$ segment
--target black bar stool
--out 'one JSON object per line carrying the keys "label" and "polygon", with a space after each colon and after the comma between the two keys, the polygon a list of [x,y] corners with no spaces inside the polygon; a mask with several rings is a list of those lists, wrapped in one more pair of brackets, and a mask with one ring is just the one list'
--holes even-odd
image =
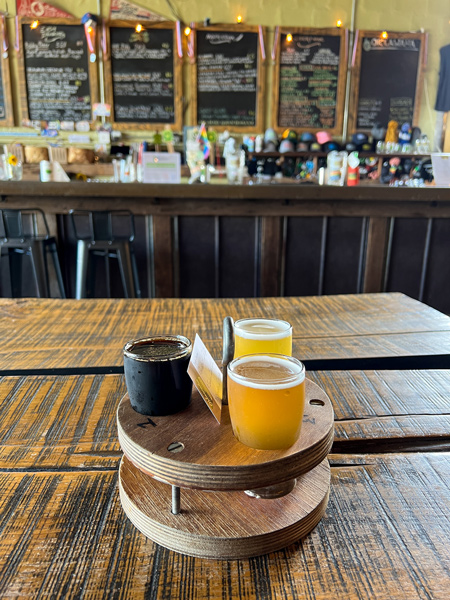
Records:
{"label": "black bar stool", "polygon": [[[66,298],[65,290],[59,260],[55,236],[50,236],[49,228],[44,212],[38,208],[28,209],[0,209],[0,259],[7,255],[9,256],[11,291],[12,297],[22,297],[22,260],[24,256],[30,257],[38,297],[50,297],[48,254],[50,254],[52,259],[59,291],[61,298]],[[3,253],[6,248],[7,253]]]}
{"label": "black bar stool", "polygon": [[133,245],[135,234],[134,217],[132,213],[126,210],[108,211],[93,211],[71,210],[70,214],[77,243],[76,292],[76,299],[86,298],[93,293],[94,277],[90,277],[89,286],[87,280],[89,258],[91,254],[104,257],[105,263],[106,285],[109,298],[111,285],[109,258],[117,258],[125,298],[141,298],[137,267]]}

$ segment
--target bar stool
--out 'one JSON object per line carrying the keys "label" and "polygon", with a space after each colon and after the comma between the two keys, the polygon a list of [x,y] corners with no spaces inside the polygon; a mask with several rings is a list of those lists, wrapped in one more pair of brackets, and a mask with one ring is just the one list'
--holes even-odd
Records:
{"label": "bar stool", "polygon": [[52,259],[59,291],[61,298],[66,298],[65,290],[60,265],[55,237],[50,236],[49,228],[44,212],[38,208],[28,209],[0,209],[0,259],[6,256],[5,248],[9,257],[11,289],[12,297],[22,297],[22,261],[24,256],[30,257],[38,297],[50,297],[48,254],[50,254]]}
{"label": "bar stool", "polygon": [[69,214],[71,218],[74,232],[77,240],[76,299],[85,298],[92,294],[94,283],[93,271],[91,267],[91,275],[89,283],[87,280],[89,259],[91,255],[103,256],[105,260],[106,285],[109,298],[111,280],[109,259],[116,258],[118,262],[119,270],[125,298],[141,298],[137,267],[133,245],[135,234],[134,217],[132,213],[126,210],[106,211],[92,211],[70,210]]}

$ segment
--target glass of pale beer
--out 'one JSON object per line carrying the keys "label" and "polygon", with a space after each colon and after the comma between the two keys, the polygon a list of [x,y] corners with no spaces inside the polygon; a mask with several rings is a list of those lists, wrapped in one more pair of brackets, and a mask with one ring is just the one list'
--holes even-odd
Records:
{"label": "glass of pale beer", "polygon": [[259,353],[274,353],[288,356],[292,356],[292,326],[286,321],[275,319],[254,318],[238,319],[234,324],[235,358],[245,355]]}
{"label": "glass of pale beer", "polygon": [[305,366],[295,358],[276,354],[255,354],[238,357],[228,364],[228,398],[230,417],[234,435],[242,443],[253,448],[265,450],[285,449],[293,445],[299,437],[302,423],[305,401]]}

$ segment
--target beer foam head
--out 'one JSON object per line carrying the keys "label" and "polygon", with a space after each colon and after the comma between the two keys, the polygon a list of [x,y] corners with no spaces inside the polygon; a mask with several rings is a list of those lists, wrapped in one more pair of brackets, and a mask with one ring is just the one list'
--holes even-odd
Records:
{"label": "beer foam head", "polygon": [[270,340],[282,339],[290,335],[292,331],[292,327],[288,322],[280,320],[262,319],[255,318],[253,319],[241,319],[235,322],[234,327],[235,335],[245,339]]}
{"label": "beer foam head", "polygon": [[295,358],[272,354],[255,354],[253,355],[247,355],[234,359],[228,366],[228,376],[235,382],[252,388],[269,390],[274,389],[283,389],[296,386],[303,382],[305,378],[305,369],[303,364]]}

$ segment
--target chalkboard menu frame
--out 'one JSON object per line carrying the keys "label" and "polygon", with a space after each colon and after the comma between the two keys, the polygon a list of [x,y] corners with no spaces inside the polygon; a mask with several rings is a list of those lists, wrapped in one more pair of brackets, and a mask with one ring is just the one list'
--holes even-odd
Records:
{"label": "chalkboard menu frame", "polygon": [[[1,90],[3,98],[3,111],[0,102],[0,126],[9,127],[14,127],[14,117],[11,84],[10,69],[8,53],[3,51],[1,54],[0,70],[1,68],[0,80]],[[3,25],[3,22],[0,18],[0,32],[1,40],[4,40],[7,33]]]}
{"label": "chalkboard menu frame", "polygon": [[[274,79],[274,93],[271,120],[272,126],[278,134],[287,129],[293,129],[299,132],[307,131],[313,133],[324,130],[335,136],[342,133],[347,75],[348,33],[345,28],[290,28],[284,27],[279,29],[279,38],[277,42]],[[288,33],[293,36],[292,44],[297,43],[298,38],[305,38],[305,42],[302,46],[302,49],[314,48],[318,46],[318,42],[306,38],[332,37],[335,44],[339,46],[339,59],[337,68],[336,91],[336,102],[334,107],[333,122],[332,127],[327,123],[316,126],[312,125],[299,126],[294,121],[291,125],[280,123],[280,105],[281,61],[281,55]],[[314,108],[314,103],[311,98],[310,104]],[[306,87],[309,83],[305,75]],[[303,56],[302,61],[306,60],[308,56]],[[311,89],[319,89],[316,87],[311,86]]]}
{"label": "chalkboard menu frame", "polygon": [[172,21],[166,21],[154,23],[143,23],[144,31],[150,33],[159,30],[168,30],[172,32],[173,80],[173,96],[174,118],[172,122],[165,122],[119,121],[115,119],[113,84],[113,69],[111,57],[111,29],[117,29],[122,28],[135,30],[136,21],[115,20],[107,24],[106,28],[107,42],[107,55],[104,60],[105,86],[105,92],[106,102],[111,105],[111,115],[110,119],[116,129],[121,130],[129,129],[144,130],[156,130],[161,129],[168,125],[172,130],[181,130],[183,125],[182,112],[182,59],[178,56],[176,34],[176,24]]}
{"label": "chalkboard menu frame", "polygon": [[[194,34],[194,58],[191,63],[191,78],[192,100],[191,125],[195,125],[199,124],[203,121],[211,128],[219,132],[226,130],[238,133],[259,133],[263,130],[264,124],[264,103],[265,77],[264,62],[262,59],[259,35],[259,27],[239,24],[221,24],[212,26],[195,25]],[[254,34],[254,47],[256,66],[256,85],[254,106],[255,108],[255,115],[254,124],[248,124],[238,125],[230,121],[220,124],[212,123],[208,123],[208,119],[202,119],[198,112],[199,106],[202,102],[201,93],[198,88],[198,41],[197,37],[199,32],[208,32],[233,36],[237,34],[244,34],[249,33]],[[263,37],[265,39],[265,27],[261,28]]]}
{"label": "chalkboard menu frame", "polygon": [[[80,40],[84,41],[83,50],[87,57],[88,71],[88,83],[90,95],[91,114],[90,119],[81,119],[93,121],[92,108],[94,103],[98,102],[98,53],[96,62],[89,61],[90,55],[85,34],[84,27],[79,20],[67,18],[41,18],[38,27],[47,26],[67,26],[79,28],[79,32]],[[29,102],[26,74],[26,51],[22,33],[24,27],[29,27],[34,19],[26,17],[20,17],[18,31],[20,50],[18,58],[19,70],[19,82],[20,102],[22,119],[30,119]],[[47,121],[52,121],[57,119],[51,118],[34,119],[36,120]],[[69,121],[74,119],[65,119]]]}
{"label": "chalkboard menu frame", "polygon": [[[413,100],[414,104],[413,109],[413,116],[411,125],[417,125],[419,117],[420,107],[420,101],[422,92],[424,63],[426,55],[427,41],[427,34],[420,32],[387,32],[388,36],[386,41],[383,40],[382,31],[366,30],[358,30],[351,77],[350,107],[349,112],[348,130],[351,135],[354,131],[370,132],[373,126],[358,126],[358,119],[360,107],[361,86],[360,86],[362,75],[366,75],[365,80],[372,83],[376,81],[376,77],[367,77],[368,69],[364,62],[364,56],[363,47],[365,38],[371,38],[378,42],[377,46],[384,44],[388,45],[390,40],[418,40],[420,43],[420,49],[418,52],[417,70],[412,74],[416,77],[415,91]],[[388,62],[393,66],[398,66],[398,78],[396,73],[395,80],[408,74],[406,61],[401,61],[401,66],[395,64],[392,60]],[[387,82],[388,76],[385,62],[383,73]],[[380,124],[385,128],[388,122]],[[406,120],[401,120],[400,126]],[[380,90],[383,94],[386,90]],[[378,50],[378,52],[383,52],[383,50]],[[377,56],[372,51],[372,55]]]}

